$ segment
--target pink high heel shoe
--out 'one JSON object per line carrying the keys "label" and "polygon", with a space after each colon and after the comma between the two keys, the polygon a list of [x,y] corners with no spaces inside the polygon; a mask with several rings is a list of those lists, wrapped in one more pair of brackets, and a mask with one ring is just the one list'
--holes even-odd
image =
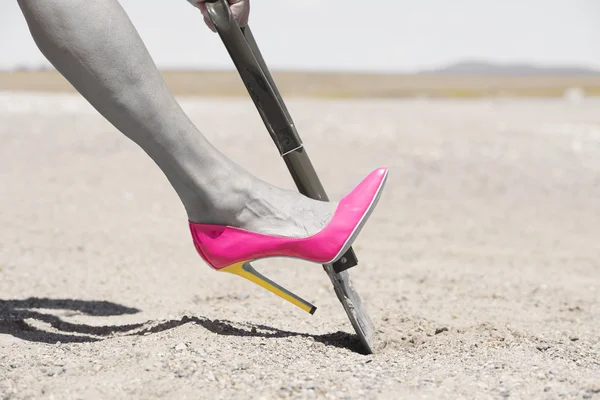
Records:
{"label": "pink high heel shoe", "polygon": [[351,246],[378,202],[387,177],[388,170],[380,167],[371,173],[353,190],[341,199],[332,219],[320,232],[306,238],[293,238],[260,234],[229,226],[189,223],[194,244],[201,257],[214,269],[221,272],[229,272],[243,277],[270,291],[313,315],[316,307],[260,274],[250,265],[251,261],[273,257],[290,257],[321,264],[331,264],[338,260]]}

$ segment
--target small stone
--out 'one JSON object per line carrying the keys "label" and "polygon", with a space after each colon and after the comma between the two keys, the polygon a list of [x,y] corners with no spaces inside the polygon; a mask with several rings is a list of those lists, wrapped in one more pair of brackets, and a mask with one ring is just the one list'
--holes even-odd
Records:
{"label": "small stone", "polygon": [[214,375],[211,371],[209,371],[205,374],[205,378],[209,381],[215,381],[216,379]]}
{"label": "small stone", "polygon": [[176,345],[175,348],[176,351],[182,351],[187,349],[187,347],[185,343],[180,343]]}
{"label": "small stone", "polygon": [[250,364],[248,363],[243,362],[238,364],[237,367],[238,370],[246,370],[250,368]]}

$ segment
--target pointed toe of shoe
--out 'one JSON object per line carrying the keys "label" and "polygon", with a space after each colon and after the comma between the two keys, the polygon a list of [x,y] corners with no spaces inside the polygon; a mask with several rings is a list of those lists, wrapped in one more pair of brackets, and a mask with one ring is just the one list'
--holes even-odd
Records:
{"label": "pointed toe of shoe", "polygon": [[321,260],[327,260],[326,263],[333,263],[343,255],[352,244],[360,232],[377,204],[387,177],[387,168],[378,168],[372,172],[353,190],[340,200],[338,208],[332,220],[324,230],[310,241],[310,247],[315,255],[319,254]]}
{"label": "pointed toe of shoe", "polygon": [[340,206],[352,208],[353,209],[360,214],[365,214],[372,205],[378,201],[381,191],[387,178],[388,168],[378,168],[372,172],[362,180],[360,184],[340,201]]}

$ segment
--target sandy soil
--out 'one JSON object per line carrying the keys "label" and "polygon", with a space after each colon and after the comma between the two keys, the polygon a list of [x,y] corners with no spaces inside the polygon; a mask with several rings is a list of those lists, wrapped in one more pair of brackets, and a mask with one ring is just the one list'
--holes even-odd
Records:
{"label": "sandy soil", "polygon": [[[160,171],[143,152],[114,129],[77,95],[2,94],[0,103],[0,399],[77,399],[316,398],[339,399],[406,398],[520,398],[525,399],[600,398],[600,101],[529,100],[347,101],[290,100],[288,105],[329,196],[338,199],[376,166],[390,166],[388,186],[376,211],[355,244],[360,263],[351,274],[379,332],[378,354],[361,355],[349,323],[321,266],[290,260],[269,260],[257,264],[257,269],[320,307],[313,317],[239,277],[213,272],[198,257],[191,243],[182,206]],[[184,100],[180,103],[217,147],[262,178],[291,189],[293,184],[250,100]]]}

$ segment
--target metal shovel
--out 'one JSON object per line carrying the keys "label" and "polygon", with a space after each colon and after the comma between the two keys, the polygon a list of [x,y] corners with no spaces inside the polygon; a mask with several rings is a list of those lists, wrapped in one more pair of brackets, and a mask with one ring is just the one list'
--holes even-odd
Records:
{"label": "metal shovel", "polygon": [[[253,36],[249,26],[241,28],[234,19],[226,0],[206,0],[208,14],[236,67],[264,123],[287,167],[300,193],[317,200],[325,201],[329,200],[304,147],[289,113],[269,71]],[[348,269],[359,264],[351,247],[335,264],[323,266],[333,285],[334,289],[367,353],[373,353],[375,348],[374,328],[368,315],[352,285]]]}

